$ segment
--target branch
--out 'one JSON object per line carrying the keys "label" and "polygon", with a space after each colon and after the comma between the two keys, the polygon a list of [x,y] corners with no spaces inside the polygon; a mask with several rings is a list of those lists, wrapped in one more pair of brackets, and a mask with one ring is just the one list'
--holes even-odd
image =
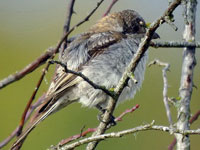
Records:
{"label": "branch", "polygon": [[109,6],[106,11],[103,15],[102,17],[103,17],[107,16],[110,12],[112,8],[118,0],[112,0],[111,4]]}
{"label": "branch", "polygon": [[[189,122],[191,124],[195,121],[197,120],[200,115],[200,110],[196,112],[191,118]],[[174,138],[172,142],[168,147],[168,150],[173,150],[173,149],[176,144],[176,138]]]}
{"label": "branch", "polygon": [[[183,54],[182,71],[180,85],[179,91],[179,95],[181,98],[179,107],[177,109],[178,114],[177,117],[177,121],[176,125],[178,130],[189,130],[190,128],[189,120],[190,116],[190,103],[193,87],[193,76],[194,68],[196,64],[195,55],[195,48],[193,47],[187,47],[183,49]],[[183,39],[188,42],[195,42],[195,21],[196,11],[197,1],[195,0],[191,1],[189,0],[185,0],[184,3],[184,13],[183,15],[186,22],[185,23],[185,29],[183,35]],[[189,136],[184,136],[181,134],[175,134],[175,135],[177,142],[177,150],[189,150],[190,148],[190,141]]]}
{"label": "branch", "polygon": [[20,71],[8,76],[9,77],[7,77],[0,81],[0,89],[1,89],[14,82],[19,80],[36,69],[43,64],[55,53],[55,49],[49,48],[48,50],[34,61],[26,66],[25,68]]}
{"label": "branch", "polygon": [[164,67],[162,71],[163,77],[163,100],[165,107],[168,120],[171,128],[173,128],[173,122],[172,120],[170,108],[168,102],[168,95],[167,97],[168,87],[167,75],[167,71],[169,71],[169,69],[170,65],[167,63],[162,62],[156,59],[157,60],[155,60],[151,62],[150,62],[148,66],[151,67],[149,66],[154,65],[156,64],[160,66],[163,66]]}
{"label": "branch", "polygon": [[198,110],[191,118],[189,122],[191,124],[195,121],[197,120],[200,115],[200,110]]}
{"label": "branch", "polygon": [[116,118],[115,119],[116,123],[118,121],[122,121],[122,119],[126,114],[134,112],[135,110],[139,108],[139,106],[137,103],[135,106],[130,109],[125,110],[123,113]]}
{"label": "branch", "polygon": [[[152,37],[156,29],[160,26],[160,24],[161,20],[164,24],[165,20],[165,16],[168,16],[172,14],[172,13],[179,4],[180,6],[181,0],[175,0],[174,2],[170,4],[168,8],[161,17],[151,24],[150,28],[147,31],[144,40],[141,42],[137,51],[134,58],[131,61],[123,75],[114,91],[117,95],[117,98],[115,99],[109,98],[108,102],[107,109],[104,114],[103,118],[103,122],[100,123],[97,129],[97,131],[91,136],[97,136],[104,133],[106,130],[106,126],[107,128],[108,121],[113,112],[117,102],[117,99],[121,93],[123,89],[128,82],[129,79],[128,74],[135,70],[136,67],[138,63],[142,57],[145,52],[146,52],[149,45]],[[100,142],[98,141],[94,141],[90,143],[89,143],[87,147],[87,150],[94,150],[97,145]]]}
{"label": "branch", "polygon": [[[71,0],[68,5],[66,16],[66,20],[63,28],[63,34],[65,34],[69,31],[70,27],[71,19],[72,15],[74,12],[73,8],[74,6],[75,0]],[[61,58],[65,49],[67,45],[67,44],[68,43],[64,41],[61,49],[60,50],[59,57]],[[67,39],[65,40],[67,41]]]}
{"label": "branch", "polygon": [[200,48],[200,42],[195,42],[179,41],[167,41],[161,42],[155,41],[151,41],[150,46],[157,48],[178,48],[189,47],[193,47]]}
{"label": "branch", "polygon": [[[26,118],[26,116],[28,112],[29,108],[30,108],[33,101],[34,100],[37,93],[40,87],[45,76],[48,71],[48,69],[50,65],[48,63],[44,69],[43,68],[42,75],[41,74],[40,78],[37,84],[35,89],[32,94],[32,95],[29,100],[22,115],[19,126],[19,129],[17,133],[17,136],[20,136],[22,132],[22,130],[24,126]],[[55,56],[52,56],[52,60],[53,58]]]}
{"label": "branch", "polygon": [[74,26],[69,30],[70,31],[66,33],[68,34],[65,34],[65,38],[66,36],[65,40],[66,39],[71,32],[75,30],[73,29],[75,29],[84,23],[84,22],[89,21],[90,18],[99,7],[102,3],[104,0],[100,0],[97,4],[97,5],[85,18]]}
{"label": "branch", "polygon": [[70,0],[69,4],[68,5],[66,16],[66,20],[63,28],[63,33],[65,34],[69,31],[70,27],[71,19],[72,15],[74,12],[73,8],[74,6],[75,0]]}
{"label": "branch", "polygon": [[[104,140],[108,138],[119,138],[126,135],[131,134],[142,131],[153,130],[151,131],[156,130],[166,132],[170,132],[170,128],[166,126],[164,126],[152,125],[154,124],[154,120],[153,122],[149,124],[143,125],[133,128],[117,132],[115,132],[99,135],[83,139],[82,139],[78,141],[68,145],[64,145],[60,147],[52,148],[55,150],[69,150],[74,149],[74,148],[87,143],[94,141]],[[200,134],[200,129],[196,129],[198,130],[184,130],[186,131],[178,130],[174,130],[175,133],[179,133],[184,135],[193,134]]]}

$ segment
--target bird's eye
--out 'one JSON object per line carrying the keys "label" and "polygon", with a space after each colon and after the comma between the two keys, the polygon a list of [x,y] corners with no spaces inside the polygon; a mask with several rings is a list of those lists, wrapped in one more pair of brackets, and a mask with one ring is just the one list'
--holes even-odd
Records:
{"label": "bird's eye", "polygon": [[143,21],[139,21],[139,24],[142,26],[144,26],[144,22]]}

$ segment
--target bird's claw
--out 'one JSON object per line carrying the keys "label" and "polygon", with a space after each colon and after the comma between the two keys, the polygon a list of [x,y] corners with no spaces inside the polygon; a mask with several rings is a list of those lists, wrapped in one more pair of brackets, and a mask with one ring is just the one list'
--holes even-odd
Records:
{"label": "bird's claw", "polygon": [[111,127],[111,126],[115,126],[116,125],[115,118],[113,115],[110,115],[108,122],[105,122],[103,119],[104,114],[106,110],[105,109],[101,109],[101,111],[102,113],[97,116],[97,117],[100,122],[107,123],[107,129]]}

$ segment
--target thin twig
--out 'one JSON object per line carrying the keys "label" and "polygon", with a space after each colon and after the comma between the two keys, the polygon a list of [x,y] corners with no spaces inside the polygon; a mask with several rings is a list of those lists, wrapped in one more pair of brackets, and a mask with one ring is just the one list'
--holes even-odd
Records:
{"label": "thin twig", "polygon": [[130,109],[125,110],[123,113],[122,113],[116,118],[115,119],[116,123],[118,121],[122,121],[122,119],[126,114],[131,113],[138,109],[139,107],[139,106],[137,103],[135,106]]}
{"label": "thin twig", "polygon": [[70,31],[66,33],[64,37],[65,37],[65,40],[71,32],[75,30],[73,29],[75,29],[84,23],[84,22],[89,21],[90,18],[99,7],[102,3],[104,0],[100,0],[97,4],[95,8],[81,21],[74,26],[69,30]]}
{"label": "thin twig", "polygon": [[[71,19],[72,15],[74,12],[74,8],[75,0],[70,0],[70,2],[69,2],[67,10],[65,23],[63,27],[63,34],[65,34],[69,31],[70,27]],[[61,58],[65,49],[67,46],[67,42],[64,42],[68,40],[67,39],[63,42],[63,43],[62,47],[60,49],[59,58]]]}
{"label": "thin twig", "polygon": [[173,122],[172,120],[170,108],[168,102],[168,95],[167,97],[168,87],[167,75],[167,71],[169,71],[169,69],[170,65],[167,63],[161,62],[160,60],[156,59],[154,60],[151,62],[150,62],[148,66],[151,67],[149,66],[154,65],[156,64],[160,66],[161,66],[165,67],[162,69],[163,81],[163,100],[165,107],[167,116],[171,129],[173,128]]}
{"label": "thin twig", "polygon": [[198,110],[191,118],[189,122],[191,124],[195,121],[197,120],[200,115],[200,110]]}
{"label": "thin twig", "polygon": [[[40,77],[40,78],[33,93],[32,94],[32,95],[29,100],[22,115],[19,126],[19,129],[17,133],[17,136],[21,135],[23,127],[24,127],[25,122],[27,113],[28,113],[29,108],[30,108],[33,101],[34,100],[37,93],[46,74],[50,65],[51,64],[47,64],[45,68],[43,69],[42,74]],[[51,57],[52,59],[54,58],[52,57]]]}
{"label": "thin twig", "polygon": [[63,33],[65,34],[69,31],[70,27],[71,19],[73,12],[74,14],[74,8],[73,10],[74,6],[75,0],[70,0],[69,4],[68,5],[66,16],[66,20],[63,28]]}
{"label": "thin twig", "polygon": [[176,144],[176,139],[175,137],[169,146],[168,145],[168,150],[173,150],[173,149]]}
{"label": "thin twig", "polygon": [[106,11],[103,15],[102,17],[103,17],[107,16],[110,12],[112,8],[118,0],[112,0],[111,4],[109,6]]}
{"label": "thin twig", "polygon": [[174,30],[175,31],[179,30],[178,29],[178,27],[172,22],[174,22],[174,18],[171,18],[171,16],[166,16],[165,19],[166,23],[170,25]]}
{"label": "thin twig", "polygon": [[156,41],[151,41],[150,44],[150,46],[157,48],[178,48],[189,47],[193,47],[200,48],[200,42],[194,42],[178,41],[158,41],[160,42]]}
{"label": "thin twig", "polygon": [[[167,9],[161,17],[151,24],[149,29],[147,31],[143,41],[141,42],[137,51],[134,58],[133,58],[128,66],[125,71],[117,86],[114,91],[118,96],[117,95],[116,99],[109,98],[108,102],[107,109],[104,114],[103,119],[102,117],[103,122],[100,123],[97,129],[97,131],[91,136],[97,136],[103,134],[106,130],[106,129],[109,119],[113,112],[115,108],[117,101],[117,99],[123,90],[123,89],[127,84],[129,79],[128,74],[129,73],[135,70],[135,69],[137,65],[149,46],[151,39],[155,31],[160,25],[161,20],[164,20],[162,21],[163,23],[165,22],[164,18],[165,16],[169,16],[181,2],[181,0],[176,0],[170,4]],[[93,141],[87,145],[87,150],[94,150],[97,145],[100,142],[98,141]]]}
{"label": "thin twig", "polygon": [[1,89],[12,83],[21,79],[28,74],[32,72],[47,61],[55,52],[58,52],[54,50],[56,49],[50,48],[46,51],[46,52],[37,58],[36,60],[29,64],[24,68],[22,70],[15,73],[11,75],[10,75],[2,80],[0,82],[0,89]]}

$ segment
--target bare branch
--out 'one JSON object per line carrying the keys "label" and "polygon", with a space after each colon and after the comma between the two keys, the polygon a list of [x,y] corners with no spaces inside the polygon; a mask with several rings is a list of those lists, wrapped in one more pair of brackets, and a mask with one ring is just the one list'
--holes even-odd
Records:
{"label": "bare branch", "polygon": [[33,101],[34,100],[37,93],[39,89],[46,74],[50,65],[48,63],[44,69],[43,68],[42,75],[41,74],[40,78],[37,84],[35,89],[32,94],[32,95],[29,100],[22,115],[19,126],[19,129],[17,133],[17,136],[21,135],[23,127],[24,127],[26,116],[28,112],[29,108],[30,108]]}
{"label": "bare branch", "polygon": [[189,122],[191,124],[195,121],[197,120],[200,115],[200,110],[198,110],[191,118]]}
{"label": "bare branch", "polygon": [[63,28],[63,33],[65,34],[69,31],[70,27],[71,19],[73,12],[74,14],[74,9],[73,9],[75,1],[76,0],[70,0],[70,1],[68,5],[66,16],[66,20]]}
{"label": "bare branch", "polygon": [[102,17],[103,17],[107,16],[110,12],[112,8],[118,0],[112,0],[111,4],[109,6],[106,11],[103,15]]}
{"label": "bare branch", "polygon": [[176,144],[176,138],[174,138],[172,142],[168,147],[168,150],[173,150],[173,149]]}
{"label": "bare branch", "polygon": [[[75,0],[70,0],[69,4],[68,5],[66,16],[66,20],[63,28],[63,34],[65,34],[69,31],[70,27],[71,19],[73,12],[74,14],[74,10],[73,7],[74,9]],[[65,49],[67,45],[67,38],[63,43],[62,47],[60,49],[59,57],[61,58]]]}
{"label": "bare branch", "polygon": [[[127,83],[129,79],[128,74],[129,73],[134,71],[138,63],[142,57],[145,52],[146,52],[149,45],[152,37],[156,29],[160,26],[160,24],[161,20],[164,24],[165,20],[163,19],[166,17],[164,16],[169,16],[181,2],[181,0],[175,0],[175,1],[171,3],[168,7],[168,8],[161,17],[151,24],[150,28],[148,29],[145,37],[143,41],[141,42],[137,51],[134,58],[133,58],[128,66],[125,71],[117,86],[114,91],[117,95],[118,98],[123,89]],[[91,136],[97,136],[103,134],[106,130],[106,129],[110,116],[113,112],[117,102],[117,98],[115,99],[109,98],[108,102],[107,109],[104,114],[103,118],[103,122],[100,123],[97,129],[97,131]],[[86,149],[89,150],[94,150],[97,145],[100,142],[98,141],[94,141],[90,143],[89,143]]]}
{"label": "bare branch", "polygon": [[200,48],[200,42],[195,42],[179,41],[166,41],[162,42],[158,41],[160,42],[156,41],[151,41],[150,46],[157,48],[178,48],[189,47],[193,47]]}
{"label": "bare branch", "polygon": [[[143,125],[133,128],[117,132],[115,132],[99,135],[83,139],[82,139],[78,141],[68,145],[64,145],[60,147],[53,148],[51,149],[58,150],[67,150],[74,149],[74,148],[87,143],[94,141],[104,140],[108,138],[119,138],[126,135],[131,134],[142,131],[151,130],[153,131],[154,130],[168,132],[170,132],[170,128],[166,126],[164,126],[152,125],[154,124],[154,120],[153,122],[149,124]],[[200,129],[196,129],[198,130],[174,130],[175,133],[179,133],[184,135],[193,134],[200,134]]]}
{"label": "bare branch", "polygon": [[167,73],[167,72],[169,69],[170,65],[167,63],[162,62],[156,59],[157,60],[151,61],[153,62],[150,62],[148,66],[150,67],[151,65],[156,64],[160,66],[163,66],[164,67],[162,71],[163,77],[163,100],[165,107],[167,116],[171,129],[173,128],[173,122],[172,120],[170,108],[168,102],[168,95],[167,97],[168,88]]}
{"label": "bare branch", "polygon": [[[198,110],[191,118],[189,122],[191,124],[195,121],[197,120],[200,115],[200,110]],[[173,150],[173,149],[176,144],[176,138],[174,138],[172,142],[168,147],[168,150]]]}
{"label": "bare branch", "polygon": [[122,119],[126,114],[134,112],[135,110],[139,108],[139,106],[137,103],[135,106],[130,109],[125,110],[121,115],[116,118],[115,119],[116,123],[118,121],[122,121]]}
{"label": "bare branch", "polygon": [[55,50],[51,48],[48,49],[48,50],[34,61],[28,65],[23,69],[22,70],[11,75],[10,75],[2,80],[0,82],[0,89],[1,89],[14,82],[19,80],[25,76],[26,75],[30,73],[46,62],[55,52]]}
{"label": "bare branch", "polygon": [[179,30],[178,29],[178,27],[172,22],[174,22],[174,18],[171,17],[173,16],[166,16],[165,19],[166,23],[170,25],[174,30],[175,31]]}
{"label": "bare branch", "polygon": [[[178,114],[177,117],[177,121],[176,125],[178,130],[189,130],[190,128],[189,120],[190,116],[190,102],[193,89],[193,76],[194,68],[196,64],[195,53],[195,48],[193,47],[185,47],[183,51],[183,56],[182,71],[180,84],[179,93],[180,98],[181,96],[180,104],[177,110]],[[195,0],[191,1],[189,0],[185,0],[184,3],[184,15],[183,13],[186,22],[185,23],[185,29],[183,34],[183,38],[186,42],[187,41],[195,42],[195,21],[196,11],[197,1]],[[189,136],[184,136],[181,134],[175,134],[175,135],[177,142],[177,150],[189,150],[190,148],[190,141]]]}

